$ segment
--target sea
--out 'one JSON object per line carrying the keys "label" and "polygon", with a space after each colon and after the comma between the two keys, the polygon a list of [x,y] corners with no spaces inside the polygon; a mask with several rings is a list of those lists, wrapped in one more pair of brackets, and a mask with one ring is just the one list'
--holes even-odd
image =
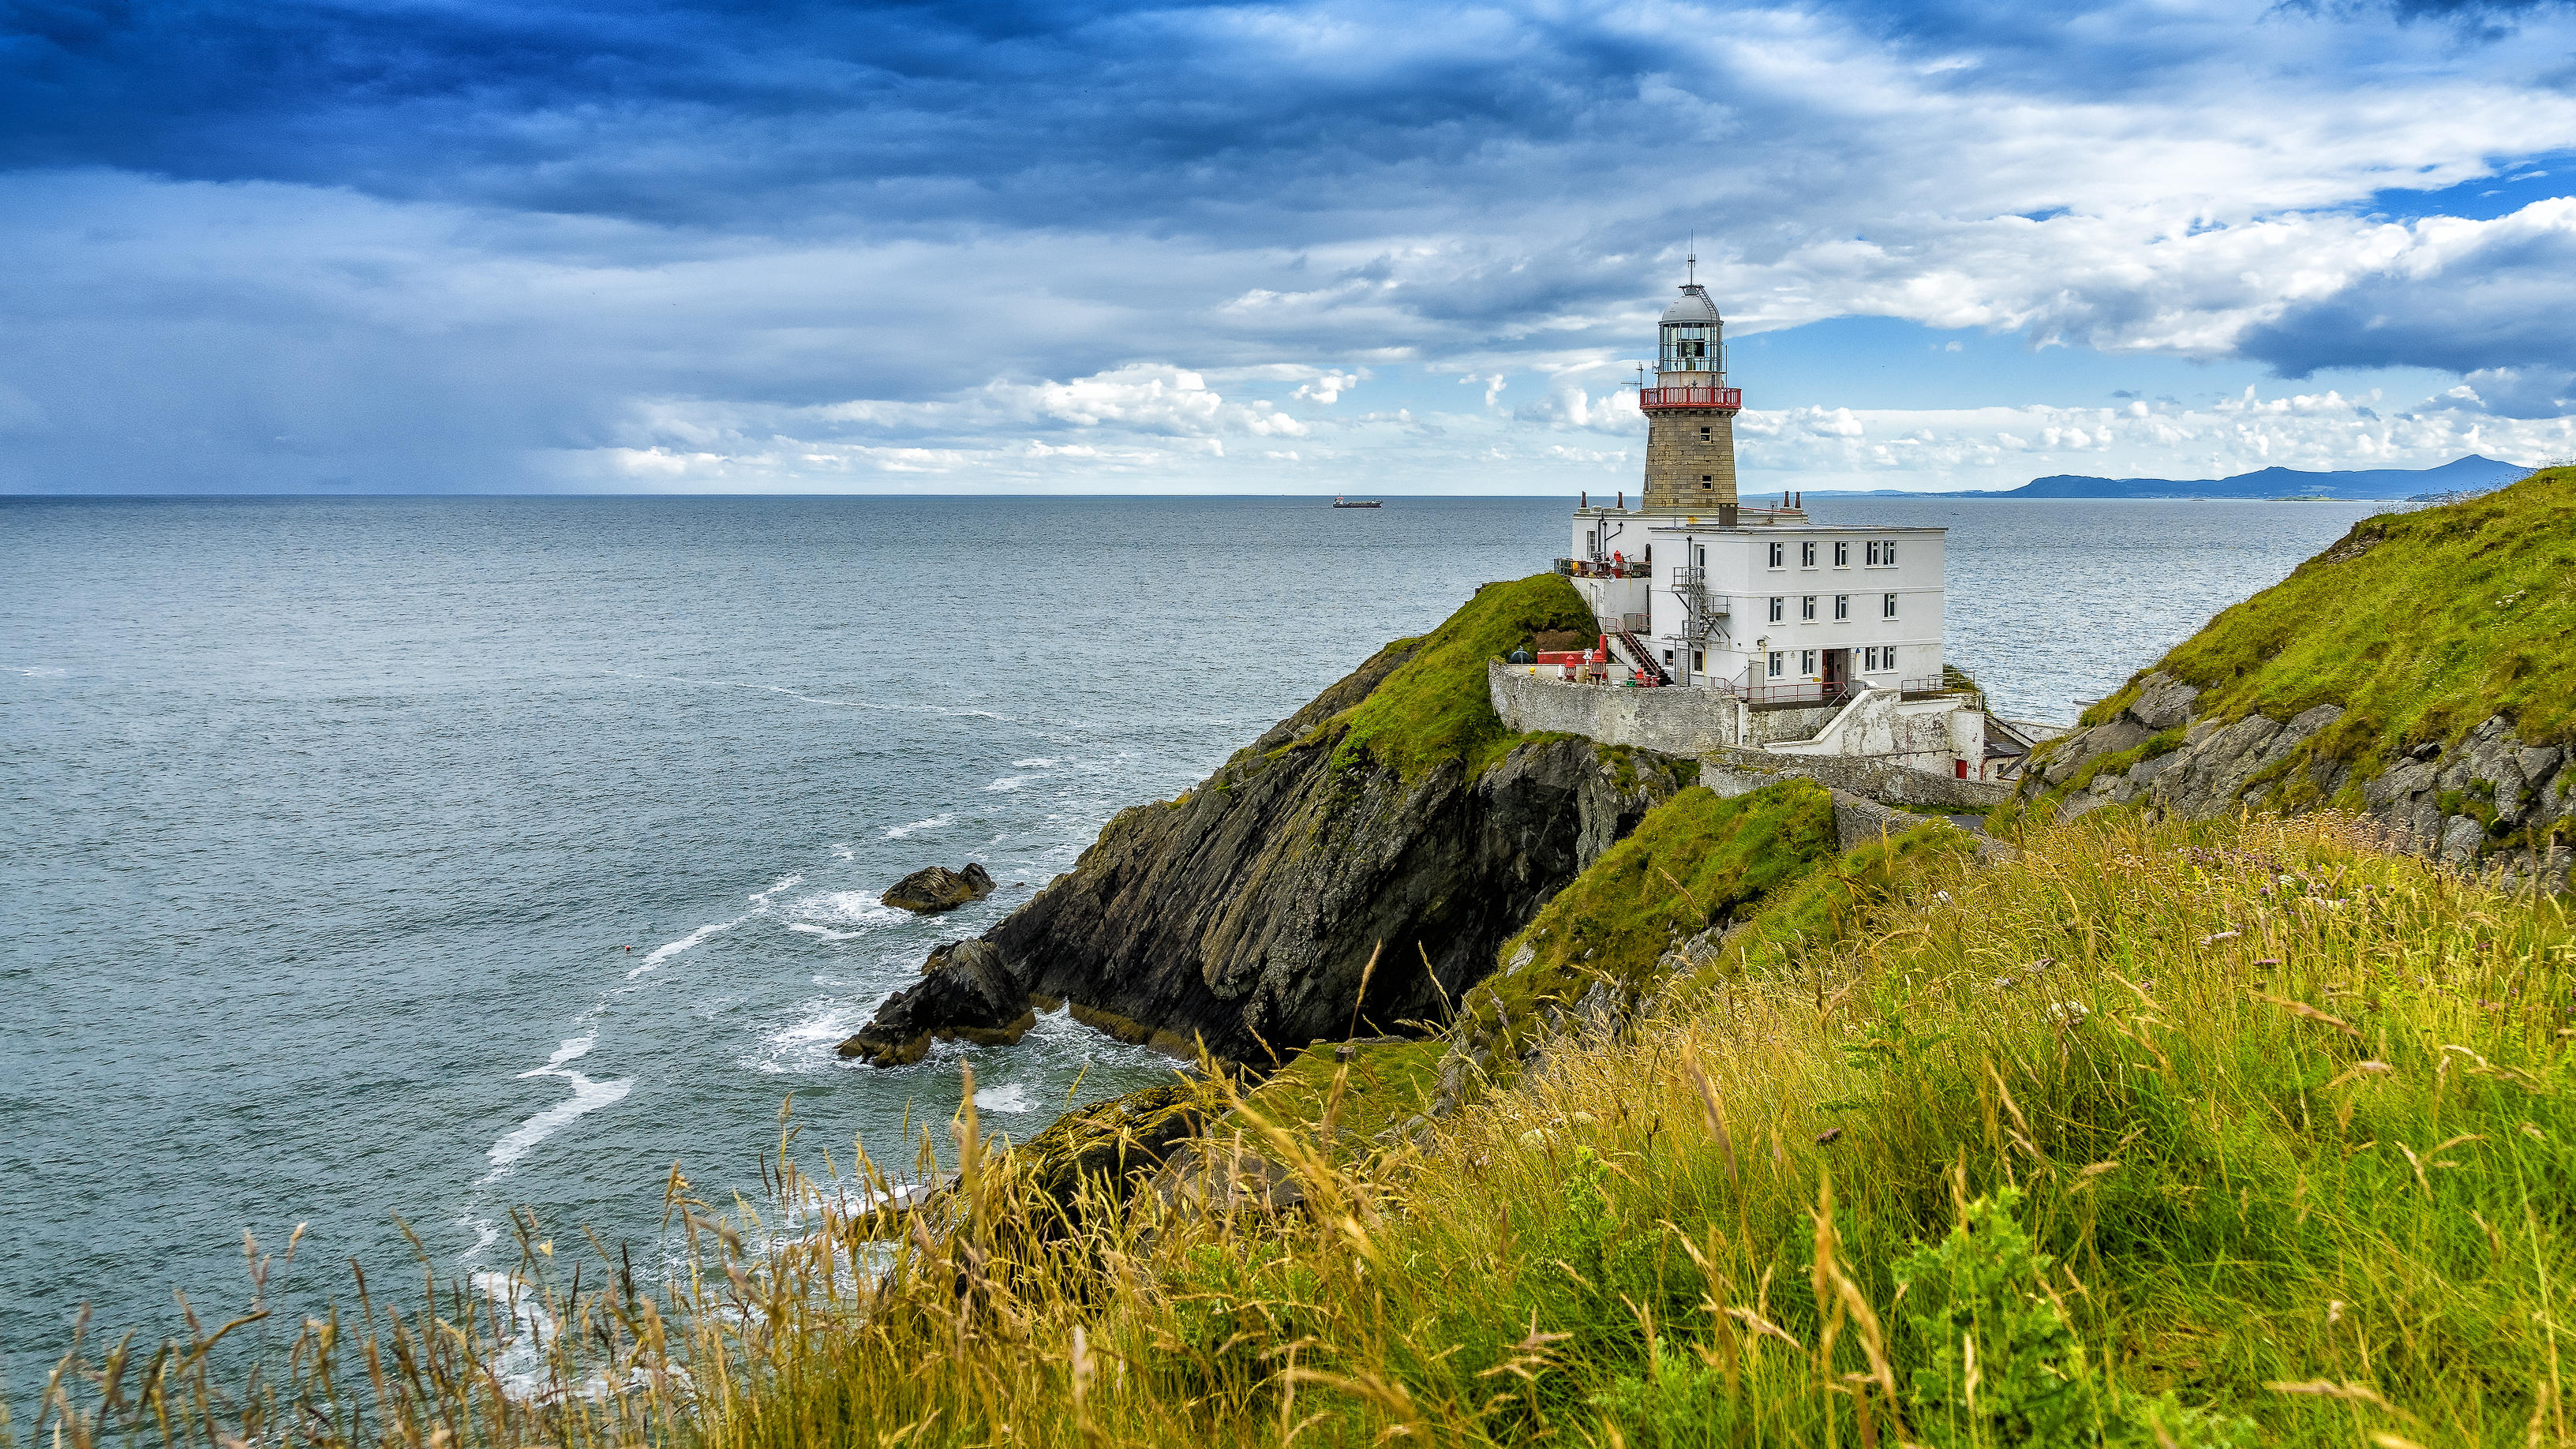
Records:
{"label": "sea", "polygon": [[[675,1169],[704,1203],[755,1202],[783,1130],[811,1171],[869,1156],[902,1169],[945,1142],[969,1067],[985,1129],[1028,1137],[1067,1107],[1163,1079],[1176,1063],[1051,1017],[1015,1048],[946,1047],[892,1072],[846,1065],[833,1049],[944,940],[980,932],[1068,867],[1115,811],[1179,792],[1388,640],[1430,629],[1483,582],[1530,575],[1567,549],[1569,499],[1388,498],[1379,510],[1334,510],[1321,498],[0,500],[0,1340],[0,1399],[23,1412],[87,1305],[92,1335],[177,1333],[184,1301],[211,1325],[248,1301],[244,1243],[296,1255],[268,1281],[280,1321],[351,1293],[351,1264],[400,1281],[508,1267],[520,1223],[569,1244],[588,1231],[647,1265],[669,1261],[664,1202]],[[1810,498],[1819,520],[1948,527],[1947,649],[2009,717],[2059,722],[2381,505]],[[913,868],[975,860],[1001,884],[992,898],[931,919],[881,907],[878,893]]]}

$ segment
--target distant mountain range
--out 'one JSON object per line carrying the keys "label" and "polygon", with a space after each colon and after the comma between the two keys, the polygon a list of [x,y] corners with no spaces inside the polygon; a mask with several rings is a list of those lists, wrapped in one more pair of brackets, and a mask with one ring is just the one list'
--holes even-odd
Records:
{"label": "distant mountain range", "polygon": [[[2354,500],[2401,500],[2448,493],[2475,493],[2514,482],[2530,472],[2530,468],[2472,454],[2437,467],[2418,470],[2305,471],[2274,467],[2221,479],[2183,480],[2056,475],[2036,479],[2020,488],[1934,494],[1873,489],[1866,496],[2101,499],[2269,499],[2319,497]],[[1812,490],[1820,497],[1858,495]]]}

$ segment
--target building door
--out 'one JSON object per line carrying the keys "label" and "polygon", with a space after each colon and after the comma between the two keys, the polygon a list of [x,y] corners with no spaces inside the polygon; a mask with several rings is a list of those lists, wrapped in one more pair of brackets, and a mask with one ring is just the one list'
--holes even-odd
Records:
{"label": "building door", "polygon": [[1830,686],[1845,681],[1849,676],[1849,661],[1850,651],[1846,649],[1829,649],[1823,652],[1823,682]]}

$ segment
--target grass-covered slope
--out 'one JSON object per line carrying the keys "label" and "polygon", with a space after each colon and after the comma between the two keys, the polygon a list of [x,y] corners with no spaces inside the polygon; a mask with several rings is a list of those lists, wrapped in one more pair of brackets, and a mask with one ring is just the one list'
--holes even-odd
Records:
{"label": "grass-covered slope", "polygon": [[1503,947],[1498,971],[1467,994],[1459,1034],[1476,1052],[1512,1056],[1538,1030],[1548,1011],[1568,1012],[1597,984],[1607,985],[1623,1007],[1644,989],[1664,953],[1817,866],[1837,849],[1833,805],[1829,792],[1810,781],[1793,779],[1730,799],[1695,785],[1648,812],[1635,829],[1557,895]]}
{"label": "grass-covered slope", "polygon": [[[801,1178],[782,1143],[768,1174],[801,1205],[793,1232],[736,1234],[674,1174],[672,1272],[660,1281],[529,1222],[508,1311],[441,1290],[392,1328],[384,1286],[367,1314],[309,1323],[255,1389],[204,1383],[190,1348],[109,1371],[100,1341],[66,1364],[31,1441],[251,1442],[762,1446],[1566,1444],[1652,1446],[2561,1446],[2576,1437],[2576,1371],[2561,1340],[2576,1272],[2576,932],[2558,901],[2508,894],[2380,846],[2377,831],[2321,814],[2194,823],[2111,820],[2038,833],[2000,865],[1918,847],[1880,856],[1876,905],[1855,915],[1779,890],[1752,918],[1758,934],[1803,911],[1801,970],[1748,973],[1612,1048],[1574,1037],[1549,1045],[1546,1071],[1437,1123],[1423,1151],[1334,1153],[1311,1130],[1335,1090],[1320,1056],[1245,1130],[1295,1179],[1300,1207],[1213,1215],[1149,1192],[1068,1206],[1021,1156],[986,1157],[971,1100],[960,1100],[954,1143],[968,1169],[916,1226]],[[1384,1117],[1419,1093],[1423,1059],[1355,1064],[1344,1110]]]}
{"label": "grass-covered slope", "polygon": [[[2428,741],[2450,744],[2491,716],[2502,712],[2525,741],[2567,741],[2576,733],[2576,519],[2576,470],[2558,467],[2494,493],[2442,507],[2374,516],[2277,585],[2227,610],[2156,666],[2204,690],[2196,711],[2229,720],[2258,712],[2284,721],[2321,702],[2344,705],[2349,711],[2310,746],[2367,778],[2400,749]],[[2135,684],[2088,710],[2086,724],[2108,722],[2137,696]]]}
{"label": "grass-covered slope", "polygon": [[1421,642],[1410,658],[1337,720],[1346,727],[1334,758],[1344,764],[1367,756],[1409,778],[1450,760],[1464,761],[1472,775],[1506,751],[1512,737],[1492,709],[1486,677],[1487,663],[1543,633],[1592,630],[1595,622],[1590,608],[1568,579],[1551,572],[1511,582],[1486,585]]}

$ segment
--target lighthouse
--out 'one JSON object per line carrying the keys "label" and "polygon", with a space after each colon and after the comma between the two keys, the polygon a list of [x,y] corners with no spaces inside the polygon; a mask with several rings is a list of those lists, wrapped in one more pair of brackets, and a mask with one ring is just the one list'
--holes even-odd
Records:
{"label": "lighthouse", "polygon": [[1640,388],[1640,406],[1649,421],[1643,503],[1648,512],[1688,512],[1713,516],[1721,526],[1734,527],[1738,514],[1733,428],[1741,403],[1741,390],[1727,385],[1722,316],[1696,277],[1696,255],[1688,258],[1686,281],[1660,320],[1654,386]]}
{"label": "lighthouse", "polygon": [[1728,377],[1722,315],[1696,273],[1696,257],[1657,326],[1655,374],[1638,399],[1649,426],[1643,492],[1633,510],[1623,489],[1607,507],[1585,496],[1575,509],[1570,554],[1557,563],[1591,604],[1611,653],[1645,683],[1726,691],[1749,706],[1838,704],[1866,691],[1927,696],[1943,691],[1944,530],[1933,526],[1856,522],[1819,523],[1783,494],[1776,504],[1742,505],[1738,498],[1734,427],[1743,399]]}

